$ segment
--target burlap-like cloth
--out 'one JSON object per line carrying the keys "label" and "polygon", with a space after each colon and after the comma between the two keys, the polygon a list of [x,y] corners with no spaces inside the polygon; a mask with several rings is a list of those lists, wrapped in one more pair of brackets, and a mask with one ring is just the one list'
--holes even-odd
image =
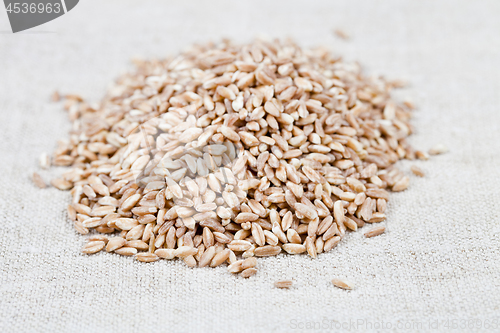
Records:
{"label": "burlap-like cloth", "polygon": [[[496,1],[258,1],[246,2],[224,1],[84,1],[63,17],[24,33],[11,34],[5,11],[0,10],[0,327],[4,332],[199,332],[392,331],[498,331],[500,327],[500,37],[500,2]],[[336,249],[313,260],[306,256],[281,256],[259,260],[259,273],[247,280],[229,274],[224,266],[216,269],[188,269],[182,262],[165,260],[148,264],[104,252],[90,257],[79,252],[86,238],[76,233],[65,213],[70,194],[51,188],[39,190],[30,181],[30,174],[37,169],[37,158],[42,151],[52,152],[59,138],[66,138],[70,125],[61,105],[48,102],[53,90],[79,93],[96,102],[112,79],[129,66],[132,56],[157,57],[176,52],[192,43],[227,37],[244,42],[259,34],[296,39],[302,46],[327,45],[349,60],[358,60],[371,73],[410,80],[411,86],[399,93],[400,97],[412,97],[418,106],[413,122],[417,133],[410,139],[415,147],[425,149],[443,142],[451,151],[426,162],[403,162],[400,167],[407,172],[413,163],[425,170],[426,178],[412,176],[409,190],[390,196],[386,234],[366,240],[361,232],[351,233]],[[354,291],[344,291],[331,286],[332,277],[345,277],[357,284]],[[292,279],[296,282],[290,290],[279,290],[272,285],[278,279]],[[353,37],[346,42],[332,35],[333,28],[342,28]],[[41,171],[46,181],[63,170]]]}

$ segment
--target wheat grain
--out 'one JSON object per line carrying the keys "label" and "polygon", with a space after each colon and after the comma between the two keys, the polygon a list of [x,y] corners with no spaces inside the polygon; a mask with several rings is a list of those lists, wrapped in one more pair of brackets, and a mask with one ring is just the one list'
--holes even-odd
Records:
{"label": "wheat grain", "polygon": [[293,244],[287,243],[289,244],[283,244],[282,246],[285,251],[290,254],[298,254],[306,252],[306,248],[304,245],[300,244]]}
{"label": "wheat grain", "polygon": [[281,251],[281,247],[277,246],[267,245],[263,246],[261,246],[256,248],[254,252],[256,254],[254,255],[260,257],[263,256],[273,256],[279,254]]}
{"label": "wheat grain", "polygon": [[[170,59],[140,62],[136,72],[123,75],[102,102],[91,108],[77,95],[66,95],[66,102],[74,124],[71,140],[60,142],[52,157],[42,154],[39,166],[46,168],[53,164],[72,168],[50,183],[61,190],[71,190],[72,202],[68,207],[68,214],[78,232],[85,235],[94,229],[98,234],[84,248],[87,254],[102,250],[132,256],[143,262],[179,258],[189,267],[219,266],[228,261],[228,271],[248,277],[256,273],[256,257],[278,255],[282,250],[290,254],[308,253],[313,259],[319,253],[331,251],[350,232],[362,228],[365,222],[374,223],[384,221],[390,191],[403,191],[409,186],[409,178],[393,167],[399,159],[428,159],[428,153],[413,150],[405,139],[412,131],[408,120],[414,105],[398,103],[390,97],[390,90],[402,84],[364,76],[359,67],[348,64],[322,51],[304,51],[292,43],[256,41],[248,45],[238,46],[225,41],[221,43],[195,46],[175,60]],[[443,146],[436,146],[429,153],[433,154],[447,151]],[[39,176],[33,174],[33,181],[39,188],[43,186]],[[106,234],[118,233],[108,239]]]}
{"label": "wheat grain", "polygon": [[416,157],[421,160],[428,160],[430,155],[425,152],[418,150],[415,153]]}
{"label": "wheat grain", "polygon": [[32,180],[35,185],[40,188],[45,188],[46,186],[46,184],[43,179],[38,173],[34,172],[32,176]]}
{"label": "wheat grain", "polygon": [[353,283],[349,281],[344,279],[343,279],[336,278],[332,279],[332,284],[337,287],[343,289],[347,290],[351,290],[354,289],[354,285]]}
{"label": "wheat grain", "polygon": [[83,253],[88,254],[92,254],[96,253],[100,251],[105,247],[106,243],[103,241],[91,241],[87,243],[82,250]]}
{"label": "wheat grain", "polygon": [[445,145],[441,144],[437,144],[430,149],[428,153],[431,155],[437,155],[445,153],[449,151],[449,150]]}
{"label": "wheat grain", "polygon": [[344,30],[340,29],[335,29],[334,32],[335,35],[342,39],[346,40],[350,39],[349,33],[348,35]]}
{"label": "wheat grain", "polygon": [[72,188],[73,184],[70,182],[64,179],[53,179],[51,182],[51,184],[55,187],[60,190],[68,190]]}
{"label": "wheat grain", "polygon": [[244,270],[240,273],[240,276],[244,278],[248,278],[254,275],[257,271],[257,269],[255,268],[248,268]]}
{"label": "wheat grain", "polygon": [[109,239],[107,244],[106,246],[106,250],[107,252],[111,252],[116,250],[122,247],[126,244],[126,240],[124,238],[120,237],[114,237]]}
{"label": "wheat grain", "polygon": [[159,258],[156,254],[152,253],[142,252],[136,254],[136,258],[138,261],[147,262],[153,262],[158,260]]}
{"label": "wheat grain", "polygon": [[173,249],[168,249],[160,248],[155,251],[155,254],[160,258],[170,260],[175,258],[175,250]]}
{"label": "wheat grain", "polygon": [[365,237],[369,238],[377,236],[383,233],[384,233],[386,228],[383,226],[378,226],[374,228],[365,233]]}
{"label": "wheat grain", "polygon": [[289,280],[280,280],[282,281],[277,281],[274,283],[275,287],[282,289],[287,289],[293,286],[293,281]]}
{"label": "wheat grain", "polygon": [[406,176],[405,176],[402,178],[397,182],[396,182],[392,188],[392,191],[397,192],[402,191],[408,188],[410,179]]}
{"label": "wheat grain", "polygon": [[422,169],[415,165],[412,165],[411,167],[411,171],[416,175],[420,177],[424,177],[425,175],[424,171]]}

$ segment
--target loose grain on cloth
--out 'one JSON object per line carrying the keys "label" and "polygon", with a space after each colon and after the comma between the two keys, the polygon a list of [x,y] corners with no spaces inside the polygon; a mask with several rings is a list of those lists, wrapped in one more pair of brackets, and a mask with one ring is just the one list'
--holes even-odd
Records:
{"label": "loose grain on cloth", "polygon": [[[137,70],[118,79],[102,101],[91,105],[78,96],[66,95],[64,106],[73,124],[70,139],[60,141],[52,159],[53,165],[72,167],[51,184],[62,191],[71,188],[72,202],[67,209],[76,231],[83,235],[92,234],[82,252],[92,255],[102,250],[134,253],[138,261],[150,262],[178,257],[190,267],[216,267],[227,261],[228,270],[250,278],[256,269],[245,271],[242,258],[279,255],[282,249],[292,255],[306,251],[311,257],[332,250],[346,234],[346,229],[355,231],[366,223],[379,223],[385,220],[389,189],[396,193],[407,189],[410,178],[393,166],[400,159],[414,160],[416,153],[406,139],[411,132],[411,109],[389,98],[392,90],[398,82],[363,76],[357,64],[350,64],[322,50],[302,50],[296,44],[275,39],[271,42],[261,40],[242,45],[226,42],[190,47],[189,51],[170,59],[137,61]],[[42,188],[41,179],[34,172],[33,183]],[[41,167],[46,165],[43,153]],[[111,245],[106,243],[113,233]]]}
{"label": "loose grain on cloth", "polygon": [[[473,319],[480,331],[488,331],[500,310],[500,227],[499,114],[500,42],[495,32],[500,30],[498,2],[386,2],[382,3],[318,1],[316,8],[305,2],[291,6],[284,2],[213,2],[175,3],[159,10],[163,3],[113,2],[102,3],[83,1],[70,14],[36,29],[47,33],[0,35],[0,173],[4,185],[0,191],[0,327],[5,331],[101,332],[110,331],[130,332],[160,330],[183,332],[207,331],[290,332],[313,326],[341,331],[392,331],[374,326],[390,322],[394,331],[446,331],[446,321]],[[333,250],[313,260],[305,256],[281,256],[257,260],[259,272],[248,279],[232,276],[223,268],[190,270],[181,262],[141,263],[126,257],[104,253],[88,256],[79,252],[84,243],[67,218],[65,210],[71,196],[52,187],[40,189],[32,183],[33,172],[38,172],[46,184],[61,170],[38,170],[39,153],[53,151],[57,139],[66,136],[71,126],[59,105],[48,102],[54,90],[81,93],[90,100],[98,100],[106,86],[136,54],[147,58],[173,53],[194,42],[227,36],[244,42],[263,32],[276,36],[293,36],[302,46],[329,44],[346,59],[359,60],[369,72],[410,80],[411,86],[399,95],[412,97],[418,108],[412,123],[417,130],[410,140],[414,147],[428,149],[440,143],[450,148],[447,154],[431,156],[431,160],[400,163],[413,184],[408,190],[391,195],[385,233],[371,239],[354,232]],[[352,291],[336,288],[331,281],[335,278],[345,279],[356,285]],[[340,26],[352,36],[348,42],[335,38],[330,31]],[[294,280],[292,289],[274,288],[274,281]],[[410,173],[412,163],[426,172],[423,179]],[[9,30],[5,14],[1,14],[0,31]]]}

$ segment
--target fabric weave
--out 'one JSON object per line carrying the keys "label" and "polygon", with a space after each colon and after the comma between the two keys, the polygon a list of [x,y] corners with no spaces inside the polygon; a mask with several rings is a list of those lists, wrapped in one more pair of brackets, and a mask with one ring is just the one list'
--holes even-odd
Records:
{"label": "fabric weave", "polygon": [[[17,34],[10,34],[6,13],[0,10],[0,175],[3,185],[0,190],[0,329],[4,332],[234,332],[359,331],[458,332],[500,330],[500,167],[500,64],[500,1],[315,1],[189,1],[84,1],[80,2],[70,13],[42,26]],[[70,195],[52,188],[40,190],[29,181],[41,151],[51,152],[60,138],[67,138],[70,125],[61,104],[49,103],[49,96],[56,88],[63,93],[79,93],[91,101],[98,101],[113,78],[129,67],[132,56],[157,57],[175,53],[192,43],[228,37],[242,42],[262,33],[275,37],[293,37],[301,46],[326,45],[348,60],[358,60],[369,73],[408,79],[410,87],[396,93],[399,98],[412,97],[418,106],[412,123],[416,131],[410,140],[416,149],[428,149],[439,142],[449,146],[450,152],[427,161],[405,161],[399,164],[406,174],[413,163],[426,172],[424,179],[412,176],[409,190],[391,195],[388,207],[387,232],[369,240],[362,236],[369,226],[349,235],[334,250],[313,260],[305,255],[258,259],[258,274],[246,280],[228,273],[225,267],[188,269],[181,261],[160,261],[148,264],[105,252],[89,256],[79,253],[87,237],[77,234],[65,214]],[[353,291],[338,290],[330,282],[333,277],[345,278],[357,285]],[[275,280],[294,279],[294,286],[288,290],[276,289]],[[342,28],[353,38],[345,42],[332,34],[333,29]],[[47,181],[61,173],[62,169],[39,172]]]}

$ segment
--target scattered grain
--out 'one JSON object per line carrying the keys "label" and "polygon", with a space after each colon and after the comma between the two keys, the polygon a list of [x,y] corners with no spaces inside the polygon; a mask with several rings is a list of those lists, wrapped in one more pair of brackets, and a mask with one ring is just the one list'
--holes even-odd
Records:
{"label": "scattered grain", "polygon": [[345,31],[346,30],[340,29],[335,29],[334,32],[335,35],[340,38],[346,40],[350,39],[349,33],[348,35]]}
{"label": "scattered grain", "polygon": [[334,278],[332,281],[333,285],[339,288],[347,290],[351,290],[354,289],[354,285],[353,283],[349,281],[344,279]]}
{"label": "scattered grain", "polygon": [[443,154],[449,151],[449,150],[445,145],[441,144],[437,144],[430,149],[428,153],[431,155],[436,155]]}
{"label": "scattered grain", "polygon": [[46,186],[46,184],[43,179],[38,173],[34,172],[32,176],[32,180],[35,185],[40,188],[45,188]]}
{"label": "scattered grain", "polygon": [[415,165],[412,165],[411,167],[411,171],[416,175],[420,177],[424,177],[425,175],[424,171],[422,169]]}
{"label": "scattered grain", "polygon": [[293,281],[289,280],[279,280],[281,281],[277,281],[274,283],[275,287],[282,289],[287,289],[293,286]]}

